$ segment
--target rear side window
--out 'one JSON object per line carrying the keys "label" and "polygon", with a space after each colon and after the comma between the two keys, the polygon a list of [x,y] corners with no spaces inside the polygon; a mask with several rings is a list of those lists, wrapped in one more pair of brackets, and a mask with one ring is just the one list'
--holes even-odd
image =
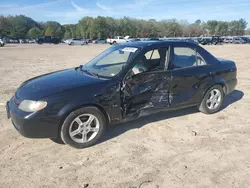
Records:
{"label": "rear side window", "polygon": [[189,67],[200,66],[206,65],[206,63],[202,56],[194,49],[186,47],[174,47],[173,63],[174,69],[183,68]]}

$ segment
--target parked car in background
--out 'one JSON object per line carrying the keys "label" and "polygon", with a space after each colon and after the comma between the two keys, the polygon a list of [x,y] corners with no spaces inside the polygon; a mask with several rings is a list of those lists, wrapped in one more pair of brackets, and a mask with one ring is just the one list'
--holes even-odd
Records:
{"label": "parked car in background", "polygon": [[202,37],[200,38],[199,39],[199,43],[203,45],[210,45],[212,40],[212,37]]}
{"label": "parked car in background", "polygon": [[107,40],[107,44],[108,43],[111,45],[123,43],[129,42],[130,40],[129,41],[129,36],[124,37],[120,36],[117,36],[112,39],[108,38]]}
{"label": "parked car in background", "polygon": [[33,44],[31,43],[36,43],[36,40],[32,39],[34,40],[30,39],[32,40],[28,40],[28,43]]}
{"label": "parked car in background", "polygon": [[4,46],[5,44],[4,40],[0,39],[0,46]]}
{"label": "parked car in background", "polygon": [[237,69],[234,61],[217,58],[200,46],[192,42],[176,41],[172,40],[170,41],[150,41],[130,42],[113,46],[105,51],[88,63],[74,68],[59,71],[39,76],[24,82],[17,90],[6,106],[7,115],[11,120],[14,126],[23,136],[31,138],[51,138],[55,141],[61,141],[75,148],[83,148],[91,146],[97,143],[104,134],[107,124],[114,124],[132,120],[158,112],[180,109],[188,107],[195,106],[202,112],[206,114],[212,114],[221,110],[224,102],[224,97],[235,89],[237,82]]}
{"label": "parked car in background", "polygon": [[223,39],[219,36],[214,36],[210,37],[203,37],[198,39],[200,40],[198,40],[200,44],[205,45],[216,45],[221,44],[223,43]]}
{"label": "parked car in background", "polygon": [[19,39],[19,43],[22,44],[26,43],[26,39]]}
{"label": "parked car in background", "polygon": [[233,37],[233,44],[244,44],[247,42],[244,40],[240,37]]}
{"label": "parked car in background", "polygon": [[250,38],[248,37],[241,37],[245,42],[246,43],[250,43]]}
{"label": "parked car in background", "polygon": [[39,44],[47,43],[52,44],[59,44],[61,41],[61,39],[56,37],[46,36],[42,37],[40,37],[36,39],[36,42]]}
{"label": "parked car in background", "polygon": [[88,43],[89,42],[85,39],[73,38],[74,39],[70,39],[65,42],[69,45],[87,45]]}
{"label": "parked car in background", "polygon": [[133,38],[128,41],[131,42],[141,41],[141,39],[139,38]]}
{"label": "parked car in background", "polygon": [[231,37],[224,37],[224,38],[223,42],[227,44],[232,43],[233,43],[233,38]]}
{"label": "parked car in background", "polygon": [[90,39],[86,39],[87,42],[89,43],[93,43],[93,39],[91,37]]}
{"label": "parked car in background", "polygon": [[216,45],[221,44],[219,45],[223,44],[223,38],[222,40],[221,36],[213,36],[212,39],[211,44]]}
{"label": "parked car in background", "polygon": [[105,39],[97,39],[92,41],[94,42],[92,43],[97,44],[106,44],[107,42],[107,40]]}
{"label": "parked car in background", "polygon": [[10,43],[19,43],[19,40],[14,38],[10,39],[7,41]]}

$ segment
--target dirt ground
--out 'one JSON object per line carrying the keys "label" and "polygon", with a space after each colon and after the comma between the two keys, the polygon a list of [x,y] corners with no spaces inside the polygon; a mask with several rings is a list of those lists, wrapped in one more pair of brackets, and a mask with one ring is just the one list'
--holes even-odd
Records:
{"label": "dirt ground", "polygon": [[224,108],[221,112],[213,115],[205,115],[192,108],[174,112],[165,112],[150,116],[131,122],[109,127],[105,136],[101,143],[87,149],[77,150],[65,145],[59,145],[48,139],[28,139],[20,136],[6,117],[5,104],[14,93],[18,86],[24,81],[35,76],[53,71],[77,66],[83,64],[108,47],[108,45],[97,45],[81,46],[25,44],[21,45],[8,45],[0,49],[0,188],[15,187],[48,187],[73,188],[77,187],[100,188],[163,188],[198,187],[203,188],[220,187],[227,188],[231,187],[238,188],[246,188],[250,187],[250,90],[250,45],[234,45],[210,46],[206,48],[216,56],[234,60],[238,67],[238,78],[239,82],[236,91],[226,97]]}

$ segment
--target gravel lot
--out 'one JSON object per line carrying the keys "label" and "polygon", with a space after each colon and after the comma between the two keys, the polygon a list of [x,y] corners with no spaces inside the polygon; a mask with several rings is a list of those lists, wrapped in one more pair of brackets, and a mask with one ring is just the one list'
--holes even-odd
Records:
{"label": "gravel lot", "polygon": [[163,188],[200,187],[204,188],[219,187],[230,188],[228,187],[248,188],[250,184],[250,121],[249,117],[250,107],[250,45],[234,45],[212,46],[205,47],[217,57],[227,58],[236,61],[238,68],[238,78],[239,82],[236,91],[226,97],[224,108],[221,112],[213,115],[205,115],[198,112],[196,108],[192,108],[174,112],[166,112],[142,118],[135,121],[109,127],[104,139],[99,144],[87,149],[77,150],[65,145],[59,145],[48,139],[28,139],[20,136],[6,117],[5,108],[5,103],[14,93],[17,87],[24,81],[35,76],[53,71],[77,66],[86,62],[108,47],[109,45],[70,46],[66,45],[48,45],[25,44],[21,45],[10,45],[0,48],[0,157],[0,188],[15,187],[55,187],[66,188],[70,187],[107,188]]}

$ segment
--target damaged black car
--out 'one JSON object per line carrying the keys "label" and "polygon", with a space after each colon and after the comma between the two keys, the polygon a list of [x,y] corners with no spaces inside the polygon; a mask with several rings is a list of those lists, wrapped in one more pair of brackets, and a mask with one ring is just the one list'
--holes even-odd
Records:
{"label": "damaged black car", "polygon": [[237,68],[233,61],[217,58],[195,43],[182,41],[145,41],[126,43],[119,45],[115,45],[105,51],[88,63],[75,68],[59,71],[36,77],[25,82],[18,88],[15,94],[7,103],[6,107],[8,118],[10,118],[14,126],[23,136],[31,138],[50,138],[56,141],[62,140],[65,143],[76,148],[84,148],[96,144],[103,134],[107,125],[132,120],[143,116],[162,111],[174,110],[193,106],[197,106],[200,111],[207,114],[212,114],[217,112],[222,108],[225,95],[229,94],[234,90],[237,83]]}

